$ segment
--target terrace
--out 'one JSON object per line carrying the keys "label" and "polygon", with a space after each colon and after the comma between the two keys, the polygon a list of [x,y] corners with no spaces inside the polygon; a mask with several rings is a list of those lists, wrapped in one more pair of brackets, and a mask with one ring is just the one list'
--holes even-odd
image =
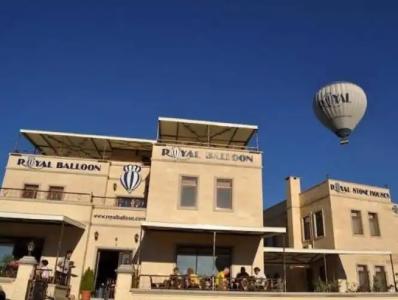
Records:
{"label": "terrace", "polygon": [[12,188],[0,188],[0,199],[30,201],[47,202],[58,203],[62,202],[69,203],[74,203],[110,207],[128,208],[137,209],[146,209],[148,199],[144,198],[111,197],[93,196],[92,194],[84,193],[76,193],[66,192],[59,190],[39,190],[37,186],[30,185],[25,187],[24,189]]}

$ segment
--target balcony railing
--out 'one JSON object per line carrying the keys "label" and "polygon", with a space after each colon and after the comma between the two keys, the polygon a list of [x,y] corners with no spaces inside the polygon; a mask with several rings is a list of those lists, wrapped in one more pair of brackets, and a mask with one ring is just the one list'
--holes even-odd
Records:
{"label": "balcony railing", "polygon": [[97,205],[109,206],[125,208],[145,209],[147,206],[147,202],[146,198],[130,197],[105,197],[93,196],[93,203]]}
{"label": "balcony railing", "polygon": [[53,191],[46,191],[34,189],[26,189],[4,188],[0,188],[0,197],[3,198],[19,199],[21,198],[25,199],[38,200],[66,201],[70,201],[87,203],[91,203],[91,195],[86,193],[76,193]]}
{"label": "balcony railing", "polygon": [[[205,290],[234,291],[281,292],[284,290],[283,286],[283,282],[281,278],[256,278],[252,276],[244,278],[228,278],[220,279],[214,276],[183,275],[139,275],[139,281],[144,280],[144,281],[149,279],[151,289],[171,289],[184,290],[188,289]],[[138,282],[137,282],[133,288],[138,288]]]}
{"label": "balcony railing", "polygon": [[23,199],[35,201],[36,200],[42,200],[58,202],[64,201],[82,203],[113,207],[119,207],[139,209],[145,209],[147,205],[147,201],[146,198],[120,197],[104,197],[96,196],[86,193],[75,193],[59,191],[46,191],[35,189],[0,188],[0,198],[5,198],[18,200]]}

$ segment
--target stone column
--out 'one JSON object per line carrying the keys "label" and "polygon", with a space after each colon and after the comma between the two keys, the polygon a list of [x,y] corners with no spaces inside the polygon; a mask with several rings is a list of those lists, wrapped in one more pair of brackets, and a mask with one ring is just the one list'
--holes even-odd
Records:
{"label": "stone column", "polygon": [[115,290],[115,300],[123,300],[130,299],[131,297],[131,293],[130,293],[132,282],[133,266],[131,265],[120,265],[116,271],[117,272],[117,276]]}
{"label": "stone column", "polygon": [[296,177],[287,177],[286,180],[286,193],[287,203],[288,239],[288,247],[297,248],[302,248],[301,225],[301,218],[300,207],[301,205],[300,200],[301,186],[300,182],[300,178]]}
{"label": "stone column", "polygon": [[36,266],[37,262],[35,258],[31,256],[24,256],[23,258],[19,260],[19,264],[16,278],[14,282],[13,293],[11,299],[25,299],[26,294],[28,286],[29,280],[33,274],[35,266]]}

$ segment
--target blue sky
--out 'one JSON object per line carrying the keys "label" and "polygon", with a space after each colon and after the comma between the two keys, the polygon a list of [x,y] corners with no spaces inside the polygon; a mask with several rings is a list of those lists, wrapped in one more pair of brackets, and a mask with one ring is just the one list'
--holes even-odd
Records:
{"label": "blue sky", "polygon": [[[1,135],[0,160],[4,170],[8,152],[13,149],[20,128],[38,129],[150,138],[155,138],[157,116],[164,116],[255,124],[260,126],[260,145],[264,153],[264,195],[266,207],[284,198],[284,178],[289,175],[301,176],[304,188],[324,180],[326,176],[375,185],[390,185],[393,197],[398,188],[396,172],[398,168],[397,152],[398,144],[397,126],[398,108],[396,90],[398,75],[398,1],[309,1],[282,0],[240,1],[203,0],[159,1],[17,1],[3,1],[0,5],[0,67]],[[340,146],[337,139],[317,122],[312,110],[312,95],[325,83],[346,80],[362,85],[368,96],[368,112],[354,133],[348,146]]]}

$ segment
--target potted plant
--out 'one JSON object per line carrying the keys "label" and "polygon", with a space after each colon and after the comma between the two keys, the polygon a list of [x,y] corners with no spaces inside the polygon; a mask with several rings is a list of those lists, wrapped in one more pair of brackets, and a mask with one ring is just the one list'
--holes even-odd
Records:
{"label": "potted plant", "polygon": [[84,300],[90,300],[91,298],[91,294],[94,290],[94,274],[93,272],[89,267],[84,273],[81,280],[81,284],[80,288],[81,294],[81,299]]}

